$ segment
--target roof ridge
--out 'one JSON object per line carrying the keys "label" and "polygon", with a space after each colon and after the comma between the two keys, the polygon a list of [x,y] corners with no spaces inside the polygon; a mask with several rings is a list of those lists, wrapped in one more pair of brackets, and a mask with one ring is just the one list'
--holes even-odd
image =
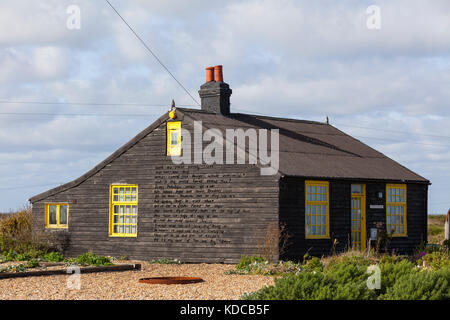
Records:
{"label": "roof ridge", "polygon": [[200,109],[185,108],[177,107],[178,110],[181,110],[187,112],[195,112],[221,116],[233,118],[233,116],[244,116],[260,118],[276,120],[291,122],[297,122],[313,124],[322,125],[328,125],[327,123],[323,122],[310,120],[300,119],[287,118],[270,116],[266,115],[253,114],[245,113],[230,113],[229,115],[215,114],[217,113],[207,111]]}

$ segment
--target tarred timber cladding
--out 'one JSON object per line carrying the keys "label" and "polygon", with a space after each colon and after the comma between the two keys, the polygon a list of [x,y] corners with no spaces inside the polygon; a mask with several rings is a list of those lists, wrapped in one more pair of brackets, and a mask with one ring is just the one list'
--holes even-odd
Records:
{"label": "tarred timber cladding", "polygon": [[[70,241],[67,253],[74,256],[90,250],[98,254],[116,256],[126,256],[139,259],[176,258],[189,262],[236,262],[244,254],[256,254],[258,240],[269,223],[278,221],[278,176],[261,176],[259,167],[248,165],[174,165],[170,158],[166,157],[166,139],[165,122],[152,132],[96,173],[77,186],[51,196],[33,204],[33,214],[37,219],[37,227],[44,227],[44,202],[69,202],[70,207],[69,224]],[[109,185],[118,183],[138,184],[139,190],[138,215],[138,238],[113,238],[108,236],[109,214]],[[192,130],[192,121],[186,117],[183,121],[183,128]]]}
{"label": "tarred timber cladding", "polygon": [[[350,243],[351,222],[350,218],[351,206],[351,181],[328,180],[330,184],[330,201],[329,205],[330,221],[330,239],[305,239],[305,199],[304,194],[305,179],[288,177],[280,179],[280,222],[284,222],[292,237],[287,251],[282,258],[295,260],[302,259],[305,253],[314,256],[329,255],[332,249],[332,242],[336,237],[337,241],[336,252],[346,251]],[[387,249],[402,254],[412,254],[422,241],[426,240],[427,218],[427,185],[409,183],[407,187],[407,225],[408,233],[407,237],[392,237]],[[366,182],[366,234],[369,239],[370,229],[376,227],[381,223],[380,230],[386,230],[386,200],[385,195],[386,183]],[[383,205],[383,208],[371,209],[370,205]],[[380,192],[384,195],[381,199],[377,196]]]}

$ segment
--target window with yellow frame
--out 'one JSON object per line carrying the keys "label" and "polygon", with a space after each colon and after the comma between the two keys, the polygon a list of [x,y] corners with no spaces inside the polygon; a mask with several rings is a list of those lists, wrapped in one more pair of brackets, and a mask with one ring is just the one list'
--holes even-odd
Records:
{"label": "window with yellow frame", "polygon": [[407,193],[406,195],[407,189],[406,184],[387,184],[386,189],[386,219],[387,233],[393,236],[407,236],[407,204],[406,206]]}
{"label": "window with yellow frame", "polygon": [[171,122],[167,122],[167,156],[180,156],[181,154],[181,122],[179,121],[169,121]]}
{"label": "window with yellow frame", "polygon": [[110,236],[123,237],[136,237],[137,235],[138,200],[138,185],[111,185],[110,190]]}
{"label": "window with yellow frame", "polygon": [[46,228],[68,228],[68,224],[69,206],[67,203],[49,203],[45,205],[45,224]]}
{"label": "window with yellow frame", "polygon": [[326,181],[305,181],[305,188],[305,238],[312,239],[329,238],[329,183]]}

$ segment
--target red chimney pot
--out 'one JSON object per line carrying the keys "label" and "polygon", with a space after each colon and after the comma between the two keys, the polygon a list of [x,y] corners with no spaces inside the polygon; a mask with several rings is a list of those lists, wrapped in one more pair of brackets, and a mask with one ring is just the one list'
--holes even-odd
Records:
{"label": "red chimney pot", "polygon": [[223,82],[223,76],[222,69],[222,65],[218,65],[214,67],[214,80],[217,82]]}
{"label": "red chimney pot", "polygon": [[214,67],[206,67],[206,82],[209,82],[214,81],[214,77],[213,73]]}

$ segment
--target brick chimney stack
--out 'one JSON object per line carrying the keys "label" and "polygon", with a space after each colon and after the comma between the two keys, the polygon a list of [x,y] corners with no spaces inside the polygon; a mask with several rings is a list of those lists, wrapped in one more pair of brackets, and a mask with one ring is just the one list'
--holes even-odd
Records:
{"label": "brick chimney stack", "polygon": [[223,82],[223,74],[221,65],[218,65],[214,67],[206,67],[206,81],[200,88],[199,93],[201,100],[201,109],[207,112],[225,115],[230,115],[230,98],[232,91],[227,83]]}

